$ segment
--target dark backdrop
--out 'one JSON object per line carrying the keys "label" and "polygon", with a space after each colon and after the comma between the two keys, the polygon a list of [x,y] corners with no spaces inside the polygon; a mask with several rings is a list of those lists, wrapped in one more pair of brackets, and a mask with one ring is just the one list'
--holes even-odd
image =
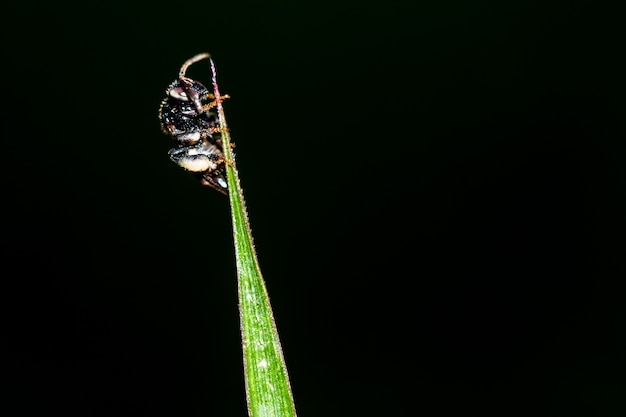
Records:
{"label": "dark backdrop", "polygon": [[[3,5],[2,241],[5,336],[11,415],[118,416],[245,416],[245,405],[236,300],[236,276],[227,198],[201,185],[167,159],[172,140],[160,132],[156,109],[184,59],[208,50],[217,64],[222,92],[233,96],[225,105],[260,259],[278,323],[300,416],[454,416],[467,413],[488,416],[624,416],[624,339],[625,113],[622,13],[614,6],[594,1],[403,1],[371,2],[318,0],[309,2],[245,1],[17,3]],[[209,83],[207,65],[196,64],[188,74]]]}

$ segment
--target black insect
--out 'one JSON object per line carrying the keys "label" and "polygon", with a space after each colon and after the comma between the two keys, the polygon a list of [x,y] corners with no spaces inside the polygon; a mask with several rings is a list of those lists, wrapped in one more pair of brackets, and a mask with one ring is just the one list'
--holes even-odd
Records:
{"label": "black insect", "polygon": [[[166,91],[166,97],[162,102],[159,109],[159,117],[163,131],[171,136],[177,142],[177,146],[168,152],[170,159],[183,168],[193,173],[201,182],[227,195],[226,169],[221,136],[221,129],[217,114],[214,109],[217,103],[213,94],[201,83],[185,76],[186,69],[192,64],[206,58],[209,58],[209,54],[200,54],[186,61],[180,69],[179,78],[170,84]],[[223,95],[221,99],[229,97]]]}

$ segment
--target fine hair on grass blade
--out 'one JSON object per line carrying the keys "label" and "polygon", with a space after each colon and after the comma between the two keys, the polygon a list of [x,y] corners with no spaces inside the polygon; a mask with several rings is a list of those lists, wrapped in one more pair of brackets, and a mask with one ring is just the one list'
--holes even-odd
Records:
{"label": "fine hair on grass blade", "polygon": [[296,411],[286,366],[265,283],[258,262],[234,155],[232,151],[230,135],[222,104],[222,96],[219,91],[215,64],[208,54],[199,54],[195,59],[210,59],[213,89],[222,137],[223,152],[226,162],[228,193],[230,201],[238,280],[238,296],[243,353],[244,373],[248,413],[250,417],[296,417]]}

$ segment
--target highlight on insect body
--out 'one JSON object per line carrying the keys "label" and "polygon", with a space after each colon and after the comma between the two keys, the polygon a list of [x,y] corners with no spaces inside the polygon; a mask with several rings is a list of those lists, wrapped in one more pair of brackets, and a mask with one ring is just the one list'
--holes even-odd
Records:
{"label": "highlight on insect body", "polygon": [[[226,166],[222,144],[222,131],[215,108],[217,104],[215,97],[202,83],[186,77],[186,71],[189,66],[201,60],[211,58],[207,52],[195,56],[186,61],[181,67],[178,78],[169,85],[166,91],[166,97],[161,103],[159,110],[159,117],[163,132],[171,136],[175,141],[177,146],[169,150],[170,159],[181,167],[195,175],[201,182],[227,195]],[[225,94],[221,99],[228,98]]]}

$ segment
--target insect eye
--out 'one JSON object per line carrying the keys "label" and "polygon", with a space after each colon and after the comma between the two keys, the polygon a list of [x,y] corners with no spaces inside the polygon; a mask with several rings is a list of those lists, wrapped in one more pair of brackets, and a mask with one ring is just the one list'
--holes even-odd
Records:
{"label": "insect eye", "polygon": [[174,98],[183,101],[188,101],[189,99],[187,93],[181,88],[173,88],[169,90],[169,95]]}

